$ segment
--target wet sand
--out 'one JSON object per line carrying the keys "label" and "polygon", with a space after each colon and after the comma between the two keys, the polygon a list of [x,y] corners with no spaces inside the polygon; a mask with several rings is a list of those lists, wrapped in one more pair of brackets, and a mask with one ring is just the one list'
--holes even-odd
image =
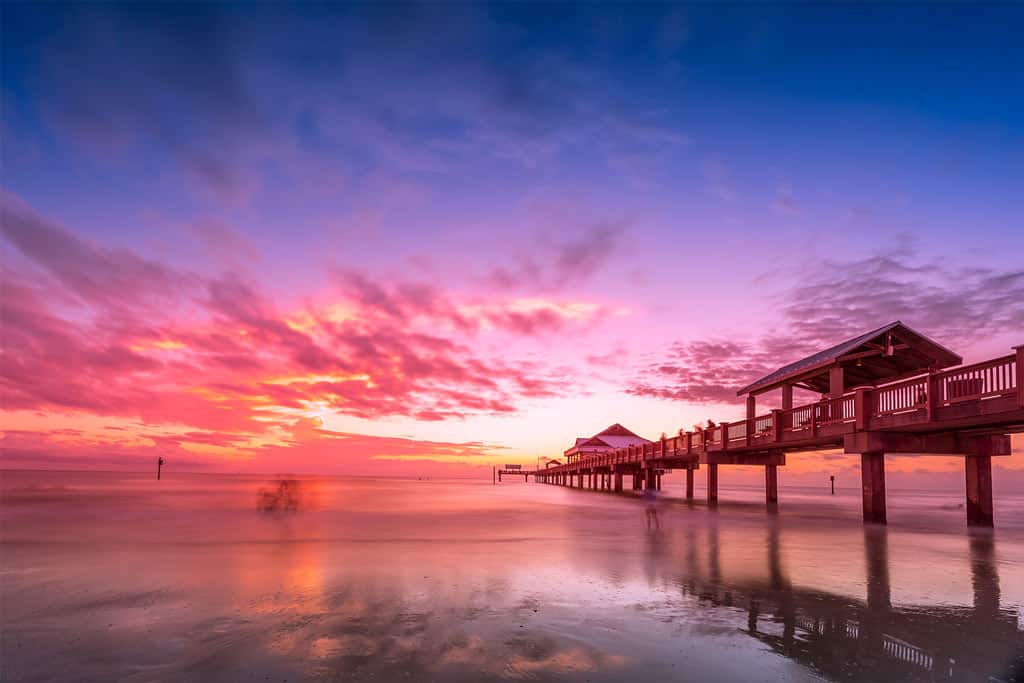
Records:
{"label": "wet sand", "polygon": [[828,494],[781,488],[777,515],[765,509],[756,490],[721,488],[718,509],[677,500],[661,507],[661,530],[648,529],[638,500],[537,484],[305,478],[300,512],[257,512],[257,490],[268,478],[169,474],[159,483],[142,474],[2,472],[0,476],[0,617],[0,672],[4,681],[195,681],[410,680],[469,681],[501,679],[766,681],[1019,680],[1024,626],[1024,500],[1000,496],[996,531],[967,532],[956,495],[890,491],[890,527],[866,529],[860,522],[856,490]]}

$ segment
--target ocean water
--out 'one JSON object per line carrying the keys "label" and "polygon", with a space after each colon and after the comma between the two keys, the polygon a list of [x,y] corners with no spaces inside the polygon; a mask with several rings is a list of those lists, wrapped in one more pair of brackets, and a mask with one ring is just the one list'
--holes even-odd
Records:
{"label": "ocean water", "polygon": [[1024,495],[997,495],[995,530],[967,531],[957,494],[889,491],[889,527],[866,527],[859,521],[859,492],[781,488],[778,509],[766,510],[759,490],[721,486],[718,506],[681,501],[681,476],[670,476],[654,521],[633,494],[611,495],[512,480],[507,482],[306,477],[298,480],[298,511],[258,510],[258,491],[276,486],[270,477],[166,473],[162,482],[143,474],[3,471],[0,479],[0,681],[476,681],[487,680],[670,681],[1020,681],[1024,671]]}

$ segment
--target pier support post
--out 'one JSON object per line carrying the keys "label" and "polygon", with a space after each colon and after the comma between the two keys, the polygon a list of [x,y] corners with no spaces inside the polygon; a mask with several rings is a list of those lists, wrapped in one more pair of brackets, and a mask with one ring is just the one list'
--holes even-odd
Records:
{"label": "pier support post", "polygon": [[649,468],[645,470],[646,474],[645,478],[646,484],[646,489],[651,490],[656,489],[656,476],[654,468]]}
{"label": "pier support post", "polygon": [[989,527],[993,526],[993,506],[991,464],[991,456],[965,456],[966,484],[966,509],[968,526],[982,526]]}
{"label": "pier support post", "polygon": [[656,479],[656,490],[661,492],[662,488],[662,475],[659,473],[655,475]]}
{"label": "pier support post", "polygon": [[694,468],[690,466],[686,468],[686,500],[693,500],[694,496]]}
{"label": "pier support post", "polygon": [[777,465],[765,465],[765,484],[766,502],[769,504],[778,503],[778,490]]}
{"label": "pier support post", "polygon": [[578,473],[578,488],[582,489],[583,487],[584,489],[584,476],[581,472],[579,475]]}
{"label": "pier support post", "polygon": [[880,452],[861,453],[862,494],[863,504],[863,518],[864,522],[886,524],[885,472],[884,467],[884,453]]}
{"label": "pier support post", "polygon": [[616,472],[614,476],[614,491],[620,494],[623,490],[623,476],[621,472]]}
{"label": "pier support post", "polygon": [[642,471],[636,469],[632,474],[632,490],[636,491],[641,489],[641,481]]}
{"label": "pier support post", "polygon": [[718,496],[718,464],[708,464],[707,468],[708,472],[707,479],[707,498],[709,503],[717,502]]}

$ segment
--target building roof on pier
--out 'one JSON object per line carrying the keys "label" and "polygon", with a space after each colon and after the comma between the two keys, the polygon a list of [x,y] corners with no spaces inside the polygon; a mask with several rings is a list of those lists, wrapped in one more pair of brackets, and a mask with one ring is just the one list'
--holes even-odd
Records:
{"label": "building roof on pier", "polygon": [[962,363],[961,357],[898,320],[780,368],[738,391],[737,395],[758,394],[788,384],[820,393],[829,392],[829,369],[837,365],[843,367],[844,391],[857,386],[872,386],[919,374],[931,368],[936,369],[954,366]]}
{"label": "building roof on pier", "polygon": [[620,424],[616,423],[595,435],[591,437],[581,437],[577,438],[574,446],[564,452],[569,455],[585,450],[596,450],[615,449],[642,444],[651,443],[648,439],[643,438],[624,427]]}

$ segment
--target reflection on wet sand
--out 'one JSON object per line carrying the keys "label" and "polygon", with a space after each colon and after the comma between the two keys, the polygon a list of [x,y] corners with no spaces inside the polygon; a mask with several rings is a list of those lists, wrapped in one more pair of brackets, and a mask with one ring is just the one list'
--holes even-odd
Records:
{"label": "reflection on wet sand", "polygon": [[778,526],[770,526],[766,533],[765,579],[741,582],[722,582],[718,524],[707,525],[705,546],[709,552],[704,572],[696,564],[696,542],[692,530],[682,537],[682,549],[676,536],[649,534],[646,547],[649,577],[681,551],[686,572],[679,577],[682,596],[694,596],[702,606],[746,609],[746,633],[769,646],[772,650],[830,678],[866,680],[977,680],[980,674],[993,680],[1021,680],[1022,637],[1014,613],[1000,609],[999,577],[991,531],[975,531],[970,538],[970,561],[974,597],[973,608],[948,606],[892,607],[887,530],[881,527],[864,528],[864,548],[867,600],[859,601],[843,596],[802,588],[792,583],[782,567]]}

